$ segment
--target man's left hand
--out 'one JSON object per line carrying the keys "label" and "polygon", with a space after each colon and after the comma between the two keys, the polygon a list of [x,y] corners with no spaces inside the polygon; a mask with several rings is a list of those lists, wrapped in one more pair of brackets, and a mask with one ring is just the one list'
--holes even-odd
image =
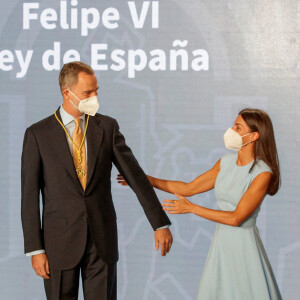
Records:
{"label": "man's left hand", "polygon": [[155,244],[155,250],[158,250],[160,245],[161,250],[161,254],[162,256],[166,256],[166,255],[170,250],[173,242],[173,238],[170,230],[168,229],[170,228],[166,228],[162,229],[159,229],[154,232]]}

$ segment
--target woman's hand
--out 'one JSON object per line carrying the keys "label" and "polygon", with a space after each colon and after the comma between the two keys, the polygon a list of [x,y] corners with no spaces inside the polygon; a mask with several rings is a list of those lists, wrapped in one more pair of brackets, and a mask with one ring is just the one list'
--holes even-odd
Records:
{"label": "woman's hand", "polygon": [[124,186],[128,186],[128,185],[124,178],[120,173],[119,175],[118,173],[117,178],[118,183]]}
{"label": "woman's hand", "polygon": [[163,210],[167,211],[170,214],[182,214],[191,213],[192,211],[192,205],[193,205],[189,200],[184,197],[177,194],[174,195],[180,199],[178,200],[163,200],[164,203],[162,204],[163,208]]}

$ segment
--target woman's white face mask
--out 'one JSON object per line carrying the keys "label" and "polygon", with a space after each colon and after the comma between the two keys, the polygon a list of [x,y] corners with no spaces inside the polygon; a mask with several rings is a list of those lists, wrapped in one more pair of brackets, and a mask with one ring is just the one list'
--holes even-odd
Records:
{"label": "woman's white face mask", "polygon": [[94,96],[80,100],[74,93],[69,90],[68,90],[79,102],[78,107],[75,105],[71,99],[69,99],[71,104],[81,112],[88,115],[95,116],[95,115],[99,108],[99,103],[97,97],[98,96]]}
{"label": "woman's white face mask", "polygon": [[250,134],[252,134],[251,133],[241,136],[235,131],[231,128],[229,128],[224,135],[224,140],[225,146],[227,149],[239,151],[242,147],[252,142],[253,141],[250,141],[244,144],[242,144],[242,138]]}

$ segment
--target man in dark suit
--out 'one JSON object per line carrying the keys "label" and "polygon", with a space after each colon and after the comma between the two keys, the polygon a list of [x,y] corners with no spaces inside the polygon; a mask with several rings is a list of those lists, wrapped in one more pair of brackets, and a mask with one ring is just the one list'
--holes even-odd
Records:
{"label": "man in dark suit", "polygon": [[[37,275],[43,277],[47,299],[56,300],[70,300],[78,298],[79,272],[82,274],[84,296],[86,300],[116,300],[116,264],[118,256],[116,214],[112,200],[110,180],[113,162],[136,194],[154,231],[156,250],[161,246],[161,254],[165,256],[172,246],[172,236],[169,230],[170,221],[164,212],[147,178],[126,143],[117,123],[113,118],[96,113],[98,107],[97,94],[98,86],[95,74],[89,66],[80,62],[65,64],[60,73],[59,80],[64,102],[53,115],[29,127],[25,133],[22,157],[22,221],[26,255],[32,256],[32,265]],[[40,191],[42,196],[43,209],[40,217]]]}

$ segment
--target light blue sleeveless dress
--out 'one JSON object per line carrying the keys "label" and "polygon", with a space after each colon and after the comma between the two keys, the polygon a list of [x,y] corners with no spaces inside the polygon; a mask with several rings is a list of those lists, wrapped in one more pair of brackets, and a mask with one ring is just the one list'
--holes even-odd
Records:
{"label": "light blue sleeveless dress", "polygon": [[[218,222],[200,282],[198,294],[198,300],[266,300],[270,299],[275,300],[282,299],[270,264],[256,225],[256,219],[260,210],[259,206],[254,213],[238,227],[220,224]],[[258,175],[263,172],[271,172],[270,168],[260,159],[251,172],[249,171],[253,163],[243,166],[237,166],[236,162],[237,158],[237,153],[230,153],[222,157],[221,162],[221,167],[215,183],[215,193],[219,209],[225,211],[233,211],[236,207],[240,200],[251,184],[252,180]]]}

